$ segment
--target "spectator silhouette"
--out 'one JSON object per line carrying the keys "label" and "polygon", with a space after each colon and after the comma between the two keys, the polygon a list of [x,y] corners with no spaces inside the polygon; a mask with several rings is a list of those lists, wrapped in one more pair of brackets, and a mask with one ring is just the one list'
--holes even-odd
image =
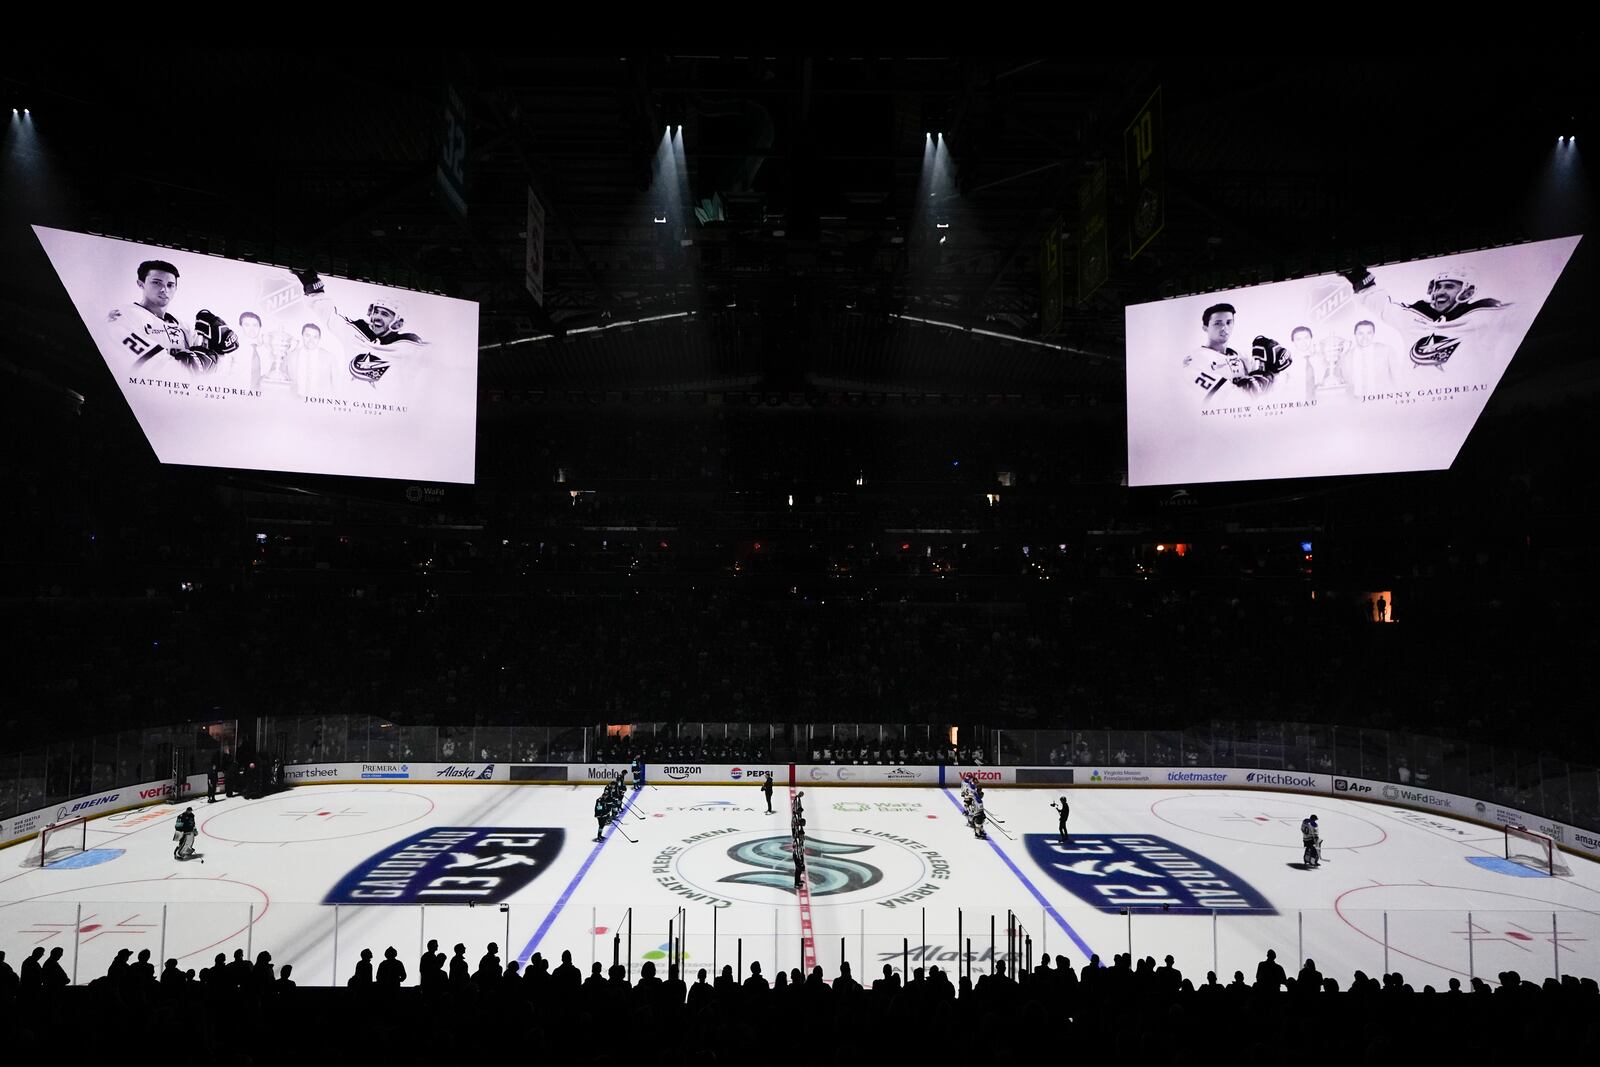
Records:
{"label": "spectator silhouette", "polygon": [[397,950],[391,946],[385,950],[384,959],[378,966],[375,981],[379,989],[388,992],[397,991],[403,984],[407,976],[405,968],[398,958]]}
{"label": "spectator silhouette", "polygon": [[1281,965],[1277,963],[1275,950],[1269,949],[1264,960],[1258,964],[1255,981],[1255,989],[1259,992],[1270,992],[1274,993],[1280,991],[1286,980],[1286,974]]}
{"label": "spectator silhouette", "polygon": [[373,955],[371,949],[363,949],[360,953],[359,960],[351,977],[347,982],[348,987],[359,990],[369,990],[373,986],[374,978],[372,961]]}

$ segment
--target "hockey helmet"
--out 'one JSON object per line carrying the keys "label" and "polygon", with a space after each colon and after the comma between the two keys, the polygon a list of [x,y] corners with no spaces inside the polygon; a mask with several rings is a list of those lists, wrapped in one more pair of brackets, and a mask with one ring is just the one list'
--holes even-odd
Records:
{"label": "hockey helmet", "polygon": [[1459,303],[1470,301],[1475,293],[1475,273],[1470,267],[1457,265],[1440,271],[1428,282],[1428,292],[1431,298],[1438,287],[1445,282],[1456,282],[1460,287],[1455,301]]}

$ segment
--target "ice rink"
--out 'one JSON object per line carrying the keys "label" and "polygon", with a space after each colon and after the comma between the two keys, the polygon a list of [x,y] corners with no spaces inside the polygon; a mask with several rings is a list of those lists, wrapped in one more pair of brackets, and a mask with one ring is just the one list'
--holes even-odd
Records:
{"label": "ice rink", "polygon": [[[1592,861],[1562,854],[1567,874],[1555,878],[1504,860],[1500,830],[1379,803],[1265,792],[1097,788],[1069,790],[1071,842],[1057,842],[1054,789],[990,789],[988,841],[967,830],[953,789],[806,787],[803,801],[808,833],[808,886],[796,892],[789,855],[789,787],[780,784],[769,816],[757,786],[649,786],[629,792],[630,806],[597,844],[593,812],[598,786],[396,784],[304,786],[260,800],[198,801],[200,860],[173,860],[173,806],[141,808],[90,822],[87,851],[42,868],[26,866],[27,843],[0,852],[0,944],[13,968],[36,946],[65,948],[64,965],[87,983],[124,947],[201,969],[219,952],[267,950],[303,984],[343,983],[362,948],[396,947],[414,978],[424,941],[464,942],[473,967],[489,941],[521,958],[570,952],[585,972],[592,961],[664,959],[670,922],[691,970],[744,961],[788,969],[816,960],[831,977],[843,956],[870,978],[888,964],[957,966],[958,938],[970,940],[975,976],[1005,954],[1008,913],[1036,957],[1063,954],[1080,966],[1090,953],[1171,956],[1197,984],[1214,967],[1224,982],[1274,948],[1291,975],[1306,956],[1345,986],[1354,971],[1399,971],[1416,987],[1513,969],[1535,981],[1556,972],[1600,976],[1600,872]],[[1325,846],[1321,868],[1301,866],[1300,820],[1317,813]]]}

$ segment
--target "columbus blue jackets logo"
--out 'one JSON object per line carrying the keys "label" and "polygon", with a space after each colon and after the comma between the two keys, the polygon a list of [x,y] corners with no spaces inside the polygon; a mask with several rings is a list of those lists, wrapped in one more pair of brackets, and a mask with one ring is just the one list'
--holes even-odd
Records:
{"label": "columbus blue jackets logo", "polygon": [[[847,858],[870,850],[874,846],[837,843],[808,837],[805,846],[806,869],[812,896],[825,896],[856,891],[874,886],[882,880],[883,874],[879,868],[862,860]],[[794,893],[792,838],[785,836],[773,836],[739,844],[729,849],[727,855],[736,862],[757,869],[723,877],[720,882],[766,886]]]}
{"label": "columbus blue jackets logo", "polygon": [[350,361],[349,368],[353,379],[375,385],[391,367],[391,362],[379,355],[371,352],[364,352],[359,354]]}
{"label": "columbus blue jackets logo", "polygon": [[1202,914],[1213,911],[1238,911],[1256,914],[1277,914],[1265,897],[1239,876],[1194,851],[1153,835],[1072,835],[1069,845],[1061,846],[1055,834],[1027,834],[1026,843],[1031,858],[1059,884],[1098,910],[1116,913],[1127,907],[1175,914]]}
{"label": "columbus blue jackets logo", "polygon": [[1416,365],[1442,368],[1456,351],[1461,343],[1460,339],[1430,333],[1419,338],[1410,349],[1410,360]]}

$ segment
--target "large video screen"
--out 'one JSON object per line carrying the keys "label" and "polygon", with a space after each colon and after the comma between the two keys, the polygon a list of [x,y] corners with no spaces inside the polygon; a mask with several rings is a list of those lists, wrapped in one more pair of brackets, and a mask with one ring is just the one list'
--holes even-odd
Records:
{"label": "large video screen", "polygon": [[1444,469],[1451,464],[1581,238],[1576,236],[1131,306],[1126,309],[1129,485],[1152,485]]}
{"label": "large video screen", "polygon": [[478,312],[476,303],[281,268],[42,227],[33,228],[161,463],[459,483],[474,481]]}

